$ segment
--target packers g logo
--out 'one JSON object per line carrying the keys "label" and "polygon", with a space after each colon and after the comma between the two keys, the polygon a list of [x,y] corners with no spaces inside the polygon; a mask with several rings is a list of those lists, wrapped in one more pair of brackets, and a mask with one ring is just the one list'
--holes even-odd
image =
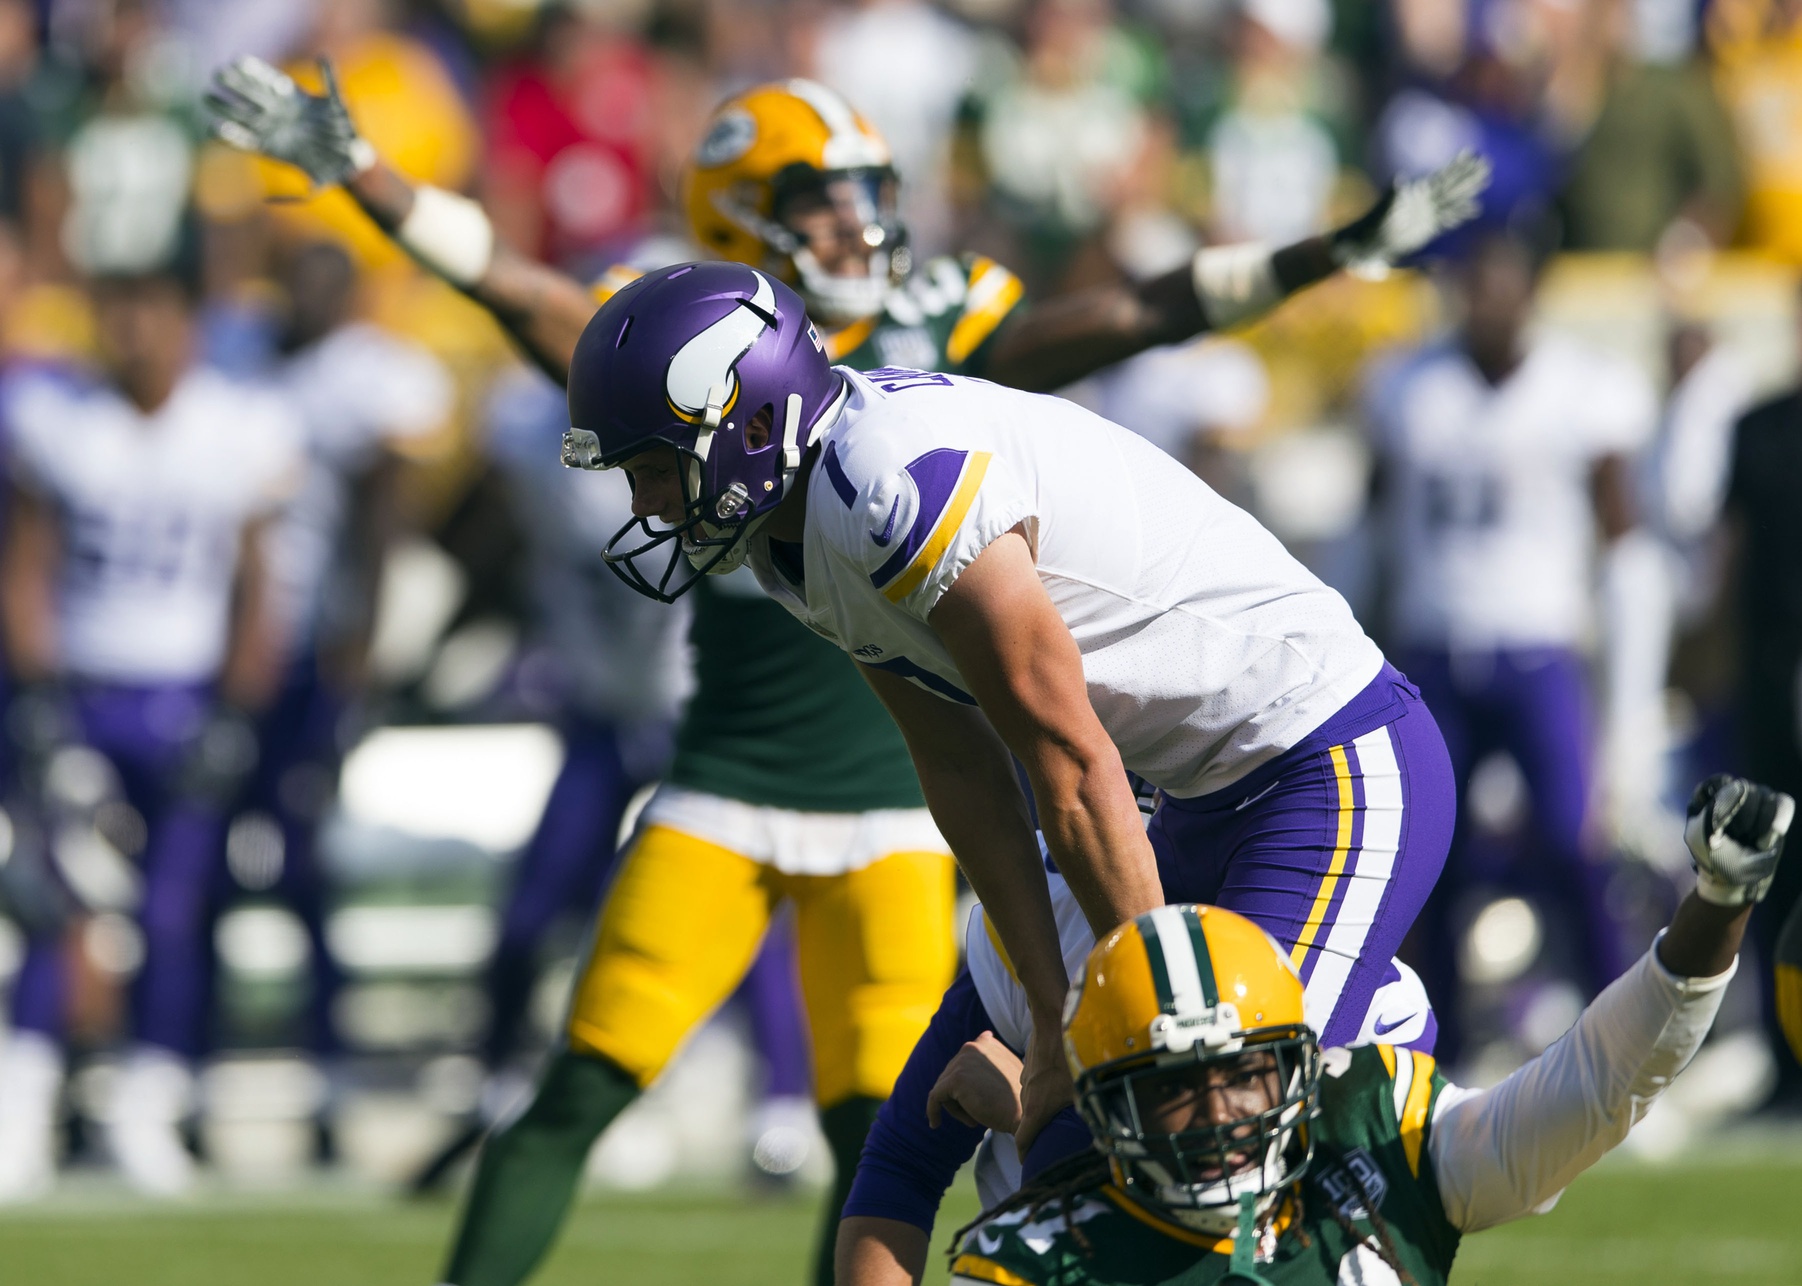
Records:
{"label": "packers g logo", "polygon": [[757,128],[755,118],[742,107],[732,107],[721,113],[697,148],[696,161],[701,168],[716,168],[738,160],[748,152],[756,141]]}

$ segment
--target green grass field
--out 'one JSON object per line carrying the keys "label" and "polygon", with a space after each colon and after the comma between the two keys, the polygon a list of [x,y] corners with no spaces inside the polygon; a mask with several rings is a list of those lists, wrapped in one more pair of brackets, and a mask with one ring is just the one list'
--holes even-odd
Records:
{"label": "green grass field", "polygon": [[[155,1208],[123,1204],[118,1197],[77,1193],[38,1207],[0,1213],[0,1281],[10,1286],[407,1286],[433,1283],[452,1214],[449,1204],[411,1205],[339,1192],[277,1198],[222,1197],[195,1205]],[[1470,1238],[1461,1254],[1455,1286],[1558,1286],[1722,1282],[1743,1286],[1795,1286],[1802,1281],[1802,1156],[1663,1166],[1612,1165],[1584,1177],[1552,1215]],[[811,1200],[781,1198],[762,1201],[714,1193],[613,1197],[585,1202],[559,1250],[536,1282],[549,1286],[623,1282],[640,1286],[798,1286],[811,1241],[814,1213]],[[973,1209],[969,1192],[958,1191],[940,1234]],[[943,1281],[942,1260],[935,1258],[933,1281]]]}

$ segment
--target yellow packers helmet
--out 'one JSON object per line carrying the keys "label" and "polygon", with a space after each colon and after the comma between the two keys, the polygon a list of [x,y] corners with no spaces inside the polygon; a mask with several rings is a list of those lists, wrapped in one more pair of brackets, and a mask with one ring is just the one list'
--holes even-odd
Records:
{"label": "yellow packers helmet", "polygon": [[[726,101],[715,112],[684,174],[684,197],[693,236],[706,253],[765,269],[795,285],[816,320],[838,327],[879,313],[891,288],[906,277],[912,262],[897,212],[898,182],[887,145],[875,129],[836,93],[810,80],[793,79],[755,87]],[[792,226],[803,210],[830,211],[843,224],[863,273],[828,272],[804,236]]]}
{"label": "yellow packers helmet", "polygon": [[1232,911],[1184,903],[1159,908],[1113,930],[1095,945],[1067,1001],[1063,1036],[1080,1114],[1110,1161],[1116,1183],[1136,1200],[1196,1230],[1222,1235],[1236,1226],[1240,1197],[1253,1193],[1262,1214],[1305,1172],[1313,1153],[1312,1121],[1318,1110],[1320,1051],[1304,1019],[1302,983],[1287,953],[1264,930]]}

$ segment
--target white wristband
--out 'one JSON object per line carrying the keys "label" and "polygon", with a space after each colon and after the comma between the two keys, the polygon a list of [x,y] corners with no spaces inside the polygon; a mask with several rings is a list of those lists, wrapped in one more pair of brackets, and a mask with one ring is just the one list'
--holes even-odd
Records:
{"label": "white wristband", "polygon": [[1243,243],[1232,245],[1204,248],[1195,254],[1192,265],[1194,288],[1211,328],[1224,329],[1265,312],[1281,301],[1283,293],[1274,275],[1271,250],[1262,243]]}
{"label": "white wristband", "polygon": [[481,279],[492,261],[496,239],[492,224],[478,203],[464,197],[429,185],[417,188],[412,209],[395,233],[396,241],[423,265],[459,287],[471,287]]}

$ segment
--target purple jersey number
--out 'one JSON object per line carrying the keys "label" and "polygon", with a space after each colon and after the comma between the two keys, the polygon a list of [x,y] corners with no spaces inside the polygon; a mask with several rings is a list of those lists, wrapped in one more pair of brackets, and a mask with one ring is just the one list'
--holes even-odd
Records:
{"label": "purple jersey number", "polygon": [[865,372],[865,377],[885,392],[894,393],[909,389],[927,387],[950,387],[953,380],[942,374],[901,367],[883,367]]}

